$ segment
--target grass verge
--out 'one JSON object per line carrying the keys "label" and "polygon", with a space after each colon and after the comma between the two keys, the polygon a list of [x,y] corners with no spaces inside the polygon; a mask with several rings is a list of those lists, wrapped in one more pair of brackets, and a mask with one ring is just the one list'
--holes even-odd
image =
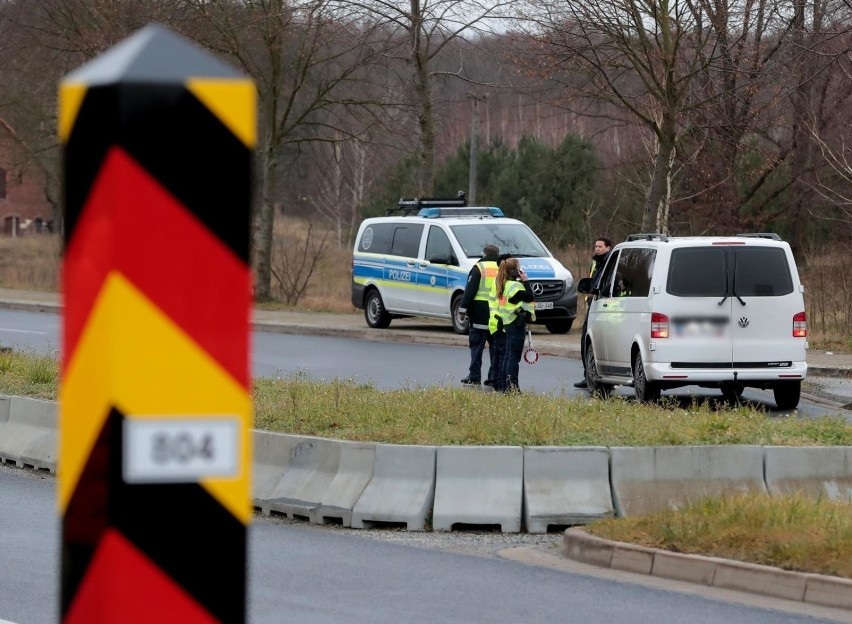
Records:
{"label": "grass verge", "polygon": [[740,495],[702,499],[676,511],[669,510],[646,516],[602,521],[587,526],[589,532],[602,538],[683,553],[719,557],[778,567],[788,570],[852,578],[852,503],[811,498],[799,493],[773,496]]}

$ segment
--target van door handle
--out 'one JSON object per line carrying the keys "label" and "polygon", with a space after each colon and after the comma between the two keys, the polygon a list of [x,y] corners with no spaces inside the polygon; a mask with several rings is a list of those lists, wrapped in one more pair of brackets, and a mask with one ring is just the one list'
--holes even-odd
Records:
{"label": "van door handle", "polygon": [[414,261],[407,261],[407,266],[412,268],[415,266],[416,262]]}
{"label": "van door handle", "polygon": [[419,265],[420,268],[425,268],[430,265],[429,264],[428,262],[421,262]]}
{"label": "van door handle", "polygon": [[608,306],[609,305],[605,303],[600,307],[604,307],[604,308]]}

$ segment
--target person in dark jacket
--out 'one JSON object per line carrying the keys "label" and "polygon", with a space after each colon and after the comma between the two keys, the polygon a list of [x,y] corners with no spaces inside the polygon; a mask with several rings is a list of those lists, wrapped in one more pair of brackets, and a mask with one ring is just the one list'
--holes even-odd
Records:
{"label": "person in dark jacket", "polygon": [[[601,275],[601,272],[609,257],[613,245],[611,240],[605,237],[601,237],[595,240],[594,253],[590,270],[590,276],[595,287]],[[581,352],[581,356],[584,372],[584,377],[581,381],[574,383],[574,388],[587,389],[588,387],[585,376],[586,366],[586,339],[588,324],[588,309],[583,325],[580,340]],[[587,304],[591,303],[591,297],[586,297]]]}
{"label": "person in dark jacket", "polygon": [[470,271],[461,304],[458,313],[460,317],[467,319],[469,326],[470,363],[468,375],[460,381],[467,385],[477,385],[481,383],[481,373],[484,348],[488,344],[490,364],[485,384],[493,387],[497,375],[493,337],[489,329],[489,309],[488,298],[497,274],[499,259],[499,250],[497,246],[489,244],[483,248],[483,256]]}

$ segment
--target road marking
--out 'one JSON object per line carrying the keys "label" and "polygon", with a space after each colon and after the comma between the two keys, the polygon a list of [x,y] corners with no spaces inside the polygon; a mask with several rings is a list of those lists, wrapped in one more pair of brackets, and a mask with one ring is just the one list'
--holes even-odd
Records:
{"label": "road marking", "polygon": [[[42,331],[26,330],[19,329],[5,328],[0,327],[0,331],[5,332],[17,333],[32,334],[41,335],[45,335],[49,332]],[[4,624],[4,622],[0,619],[0,624]]]}

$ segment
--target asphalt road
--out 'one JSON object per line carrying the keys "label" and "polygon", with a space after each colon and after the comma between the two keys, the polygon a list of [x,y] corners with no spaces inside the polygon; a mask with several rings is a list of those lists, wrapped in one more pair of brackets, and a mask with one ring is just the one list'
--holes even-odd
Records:
{"label": "asphalt road", "polygon": [[[323,336],[252,332],[252,368],[254,377],[271,377],[304,374],[317,379],[348,379],[385,390],[406,387],[412,388],[439,385],[460,386],[460,379],[467,374],[468,352],[466,347],[395,342],[382,342]],[[0,344],[18,349],[28,349],[42,353],[58,353],[60,344],[59,331],[60,317],[54,313],[31,312],[0,309]],[[542,355],[537,363],[530,365],[521,362],[520,383],[523,390],[550,394],[556,396],[588,396],[587,392],[573,388],[573,382],[582,378],[582,366],[576,359]],[[852,423],[852,412],[838,410],[837,404],[822,402],[816,397],[804,396],[797,413],[801,417],[812,418],[841,413]],[[722,395],[717,391],[693,386],[664,392],[662,396],[673,396],[686,408],[695,400],[719,404]],[[772,392],[747,389],[743,397],[754,406],[778,415],[790,413],[776,410]],[[614,394],[632,398],[632,389],[619,387]]]}
{"label": "asphalt road", "polygon": [[[835,621],[852,622],[852,614],[741,594],[666,582],[655,585],[628,583],[626,574],[577,566],[531,565],[498,556],[474,556],[433,547],[426,548],[362,537],[354,530],[336,531],[302,525],[284,524],[257,517],[249,531],[249,622],[256,624],[290,623],[337,624],[341,622],[381,624],[487,623],[498,624],[581,622],[596,624],[732,624],[799,624]],[[55,481],[50,475],[0,467],[0,597],[0,618],[20,624],[45,624],[57,621],[59,570],[59,523],[55,511]],[[216,574],[216,565],[199,566],[199,573]],[[456,545],[456,535],[430,536]],[[545,555],[539,562],[559,560]]]}

